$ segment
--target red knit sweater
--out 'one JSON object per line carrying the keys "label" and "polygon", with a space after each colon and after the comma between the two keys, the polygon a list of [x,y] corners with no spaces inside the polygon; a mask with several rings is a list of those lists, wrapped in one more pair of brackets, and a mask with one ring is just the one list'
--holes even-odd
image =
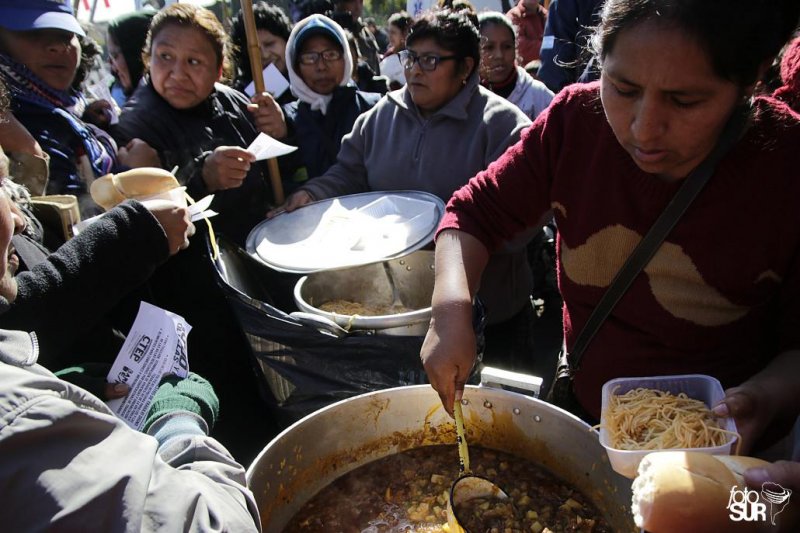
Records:
{"label": "red knit sweater", "polygon": [[[614,377],[701,373],[714,375],[727,387],[737,385],[766,365],[780,351],[800,348],[800,172],[797,165],[800,146],[800,123],[784,104],[770,99],[758,99],[753,126],[720,164],[711,180],[600,329],[585,354],[575,382],[578,399],[589,412],[599,417],[602,384]],[[440,229],[457,228],[476,236],[491,250],[527,226],[535,224],[546,210],[553,208],[558,228],[559,282],[564,301],[564,331],[569,347],[626,258],[668,203],[680,184],[668,183],[641,171],[617,142],[599,106],[599,84],[569,86],[503,156],[452,196]]]}

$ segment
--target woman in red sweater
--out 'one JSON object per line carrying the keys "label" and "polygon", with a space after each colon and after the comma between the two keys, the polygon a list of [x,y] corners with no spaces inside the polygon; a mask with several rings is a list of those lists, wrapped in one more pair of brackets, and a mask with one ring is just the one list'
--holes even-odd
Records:
{"label": "woman in red sweater", "polygon": [[[718,409],[735,416],[746,452],[767,427],[794,418],[800,410],[800,397],[792,390],[800,365],[800,190],[797,162],[800,122],[785,104],[770,98],[752,98],[755,83],[796,27],[800,11],[797,2],[734,0],[722,3],[705,0],[608,0],[593,42],[602,73],[600,82],[569,86],[504,155],[453,195],[438,234],[432,324],[421,353],[428,376],[448,412],[460,396],[474,359],[470,305],[489,253],[501,242],[534,224],[551,208],[558,226],[558,276],[564,303],[564,332],[568,349],[625,260],[667,205],[686,176],[711,152],[729,118],[744,105],[749,113],[749,127],[717,166],[711,179],[612,312],[586,350],[574,383],[576,399],[591,419],[599,417],[602,383],[615,377],[697,373],[714,375],[727,387],[735,387],[736,398]],[[784,401],[765,401],[765,392]]]}

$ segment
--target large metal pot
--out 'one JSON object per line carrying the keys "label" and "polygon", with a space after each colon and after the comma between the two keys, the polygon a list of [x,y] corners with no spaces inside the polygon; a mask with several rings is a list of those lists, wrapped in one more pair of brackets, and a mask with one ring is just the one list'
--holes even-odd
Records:
{"label": "large metal pot", "polygon": [[[434,253],[430,251],[418,251],[401,258],[379,263],[344,269],[318,272],[301,278],[294,289],[295,302],[301,311],[321,316],[348,330],[367,330],[378,334],[399,335],[425,335],[431,316],[431,300],[434,278]],[[391,315],[365,316],[337,314],[321,310],[317,306],[332,300],[341,299],[369,305],[391,305],[395,293],[403,305],[411,311]]]}
{"label": "large metal pot", "polygon": [[[320,490],[342,475],[368,462],[409,449],[431,444],[451,444],[455,442],[455,425],[441,406],[439,398],[429,385],[420,385],[383,390],[347,399],[315,412],[289,427],[268,444],[247,470],[247,481],[259,504],[264,532],[280,532],[296,512]],[[631,481],[613,472],[594,431],[586,424],[569,413],[534,398],[499,389],[469,386],[465,392],[465,419],[468,443],[508,452],[537,462],[582,491],[597,505],[615,531],[635,531],[630,513]]]}

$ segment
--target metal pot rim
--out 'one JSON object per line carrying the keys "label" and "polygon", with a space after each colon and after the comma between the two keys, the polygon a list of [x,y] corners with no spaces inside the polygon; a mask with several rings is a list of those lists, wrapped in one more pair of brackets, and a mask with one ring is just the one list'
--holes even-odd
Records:
{"label": "metal pot rim", "polygon": [[[371,392],[345,399],[318,410],[291,425],[268,443],[247,469],[246,479],[257,498],[266,498],[261,505],[262,524],[283,525],[302,503],[335,478],[369,461],[410,448],[455,441],[455,432],[434,391],[427,385],[412,385]],[[534,460],[587,495],[620,531],[630,530],[630,481],[611,471],[606,455],[589,425],[570,413],[540,400],[518,393],[487,386],[467,386],[463,398],[475,406],[469,428],[476,443]],[[408,419],[408,412],[414,412],[413,419]]]}

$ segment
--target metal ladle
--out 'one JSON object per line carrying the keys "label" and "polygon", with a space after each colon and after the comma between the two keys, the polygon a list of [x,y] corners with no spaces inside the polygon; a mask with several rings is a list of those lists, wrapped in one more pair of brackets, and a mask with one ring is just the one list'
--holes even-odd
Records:
{"label": "metal ladle", "polygon": [[479,498],[500,501],[510,501],[510,496],[498,486],[486,478],[472,474],[470,469],[468,448],[465,436],[463,414],[460,400],[456,401],[454,407],[459,458],[459,476],[452,485],[449,494],[447,509],[448,525],[452,533],[473,533],[464,529],[462,522],[456,514],[456,509],[466,502]]}

